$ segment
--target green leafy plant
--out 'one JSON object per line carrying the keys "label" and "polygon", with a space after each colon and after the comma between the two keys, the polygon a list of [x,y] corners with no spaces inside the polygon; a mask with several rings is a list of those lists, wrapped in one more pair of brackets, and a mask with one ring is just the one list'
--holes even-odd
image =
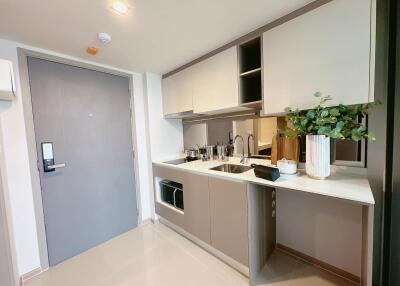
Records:
{"label": "green leafy plant", "polygon": [[290,137],[305,135],[324,135],[336,139],[350,139],[357,141],[366,138],[372,141],[376,140],[375,136],[372,132],[368,132],[366,127],[358,122],[358,118],[364,118],[374,106],[381,103],[379,101],[370,103],[350,106],[341,105],[328,107],[325,107],[324,104],[332,99],[331,95],[323,96],[321,92],[317,92],[313,95],[317,98],[320,98],[320,104],[313,109],[299,111],[298,109],[293,110],[289,107],[285,108],[285,112],[287,112],[287,118],[291,127],[287,127],[284,133]]}

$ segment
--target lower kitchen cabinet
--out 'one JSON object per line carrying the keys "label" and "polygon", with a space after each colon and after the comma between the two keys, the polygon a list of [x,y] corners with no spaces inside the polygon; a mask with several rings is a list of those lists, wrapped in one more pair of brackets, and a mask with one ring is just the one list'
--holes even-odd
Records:
{"label": "lower kitchen cabinet", "polygon": [[182,185],[183,178],[182,180],[183,175],[184,175],[182,171],[176,170],[171,169],[158,166],[153,166],[153,175],[159,179],[154,180],[155,196],[155,210],[157,214],[171,222],[179,227],[184,228],[185,224],[185,219],[184,212],[174,207],[173,204],[169,204],[162,201],[161,189],[160,182],[163,180],[168,180]]}
{"label": "lower kitchen cabinet", "polygon": [[248,211],[247,184],[209,177],[211,226],[211,245],[223,253],[246,266],[249,266],[248,227]]}
{"label": "lower kitchen cabinet", "polygon": [[184,214],[185,220],[185,230],[210,245],[210,201],[209,180],[208,176],[199,175],[187,173],[183,178],[184,192],[184,200],[185,210]]}
{"label": "lower kitchen cabinet", "polygon": [[[183,229],[188,233],[236,261],[245,266],[249,267],[249,245],[248,222],[248,185],[245,183],[236,182],[229,180],[216,178],[205,175],[199,175],[184,171],[167,168],[160,166],[153,166],[153,173],[155,177],[156,201],[155,206],[157,214],[177,226]],[[159,183],[164,179],[179,183],[183,185],[183,194],[184,210],[182,211],[172,207],[161,201],[159,193]]]}

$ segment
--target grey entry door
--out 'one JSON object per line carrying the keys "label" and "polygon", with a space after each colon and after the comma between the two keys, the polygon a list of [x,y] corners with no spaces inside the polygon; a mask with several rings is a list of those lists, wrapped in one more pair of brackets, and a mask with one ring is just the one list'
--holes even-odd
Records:
{"label": "grey entry door", "polygon": [[[28,66],[37,150],[49,260],[50,267],[131,229],[137,226],[137,208],[134,177],[134,163],[130,105],[129,78],[34,58],[28,56]],[[51,145],[55,164],[64,164],[50,172],[44,172],[42,147],[43,142],[53,143],[45,147],[45,156],[51,158]]]}

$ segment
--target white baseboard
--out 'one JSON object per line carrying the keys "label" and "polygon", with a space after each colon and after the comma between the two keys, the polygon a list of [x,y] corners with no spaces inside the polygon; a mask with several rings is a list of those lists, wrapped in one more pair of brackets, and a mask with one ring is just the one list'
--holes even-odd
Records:
{"label": "white baseboard", "polygon": [[42,267],[39,267],[37,268],[22,275],[21,275],[20,279],[20,283],[18,283],[22,286],[24,283],[26,281],[38,275],[43,272],[41,268]]}
{"label": "white baseboard", "polygon": [[141,222],[140,222],[138,226],[141,227],[139,226],[143,226],[148,224],[155,223],[152,221],[154,220],[150,218],[145,220],[144,220]]}

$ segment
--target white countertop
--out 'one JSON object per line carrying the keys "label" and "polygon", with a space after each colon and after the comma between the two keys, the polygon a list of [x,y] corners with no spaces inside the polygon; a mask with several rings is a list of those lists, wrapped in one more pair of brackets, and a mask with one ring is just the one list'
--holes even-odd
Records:
{"label": "white countertop", "polygon": [[[325,180],[317,180],[309,178],[306,174],[304,170],[299,170],[298,174],[294,175],[287,175],[283,174],[274,182],[256,177],[253,169],[243,173],[237,174],[227,173],[219,171],[209,170],[209,169],[225,163],[236,164],[240,164],[240,158],[231,157],[228,162],[220,162],[216,160],[210,161],[205,161],[199,160],[177,165],[163,163],[168,160],[155,161],[154,164],[174,169],[184,170],[189,172],[224,178],[232,180],[251,183],[296,191],[300,191],[310,193],[327,196],[340,199],[348,200],[358,204],[369,205],[375,204],[371,189],[366,174],[366,169],[361,168],[338,166],[331,166],[331,176]],[[265,165],[269,166],[270,162],[269,160],[250,159],[245,165],[256,164]]]}

